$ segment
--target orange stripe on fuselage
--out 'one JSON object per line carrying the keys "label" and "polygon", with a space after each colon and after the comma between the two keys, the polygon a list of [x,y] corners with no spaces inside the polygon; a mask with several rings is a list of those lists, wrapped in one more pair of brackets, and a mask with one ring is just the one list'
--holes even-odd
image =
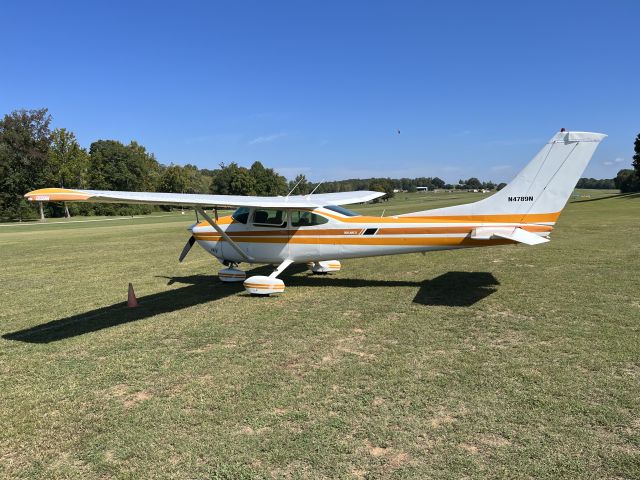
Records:
{"label": "orange stripe on fuselage", "polygon": [[[283,237],[295,239],[297,237],[343,236],[350,239],[363,237],[360,233],[365,229],[354,229],[350,230],[338,229],[322,229],[294,230],[279,229],[275,230],[269,230],[226,232],[232,239],[240,241],[250,241],[245,239],[239,240],[244,237]],[[470,234],[475,227],[473,226],[464,226],[459,227],[418,227],[396,228],[380,228],[374,237],[393,235],[427,235],[450,234]],[[545,225],[526,225],[518,227],[530,232],[549,232],[553,230],[553,227]],[[210,232],[199,232],[195,235],[197,239],[205,239],[209,238],[217,240],[221,237],[216,231]]]}
{"label": "orange stripe on fuselage", "polygon": [[[414,235],[437,234],[469,234],[476,226],[462,226],[460,227],[425,227],[391,228],[381,228],[377,231],[377,235]],[[546,225],[525,225],[525,226],[518,227],[531,232],[550,232],[554,228]]]}
{"label": "orange stripe on fuselage", "polygon": [[[353,245],[420,246],[441,245],[439,246],[478,245],[501,245],[514,243],[513,241],[505,239],[487,240],[478,240],[467,237],[386,237],[371,236],[323,238],[319,237],[305,237],[301,238],[277,237],[263,238],[265,237],[239,237],[235,238],[231,236],[232,240],[239,243],[304,244]],[[222,237],[197,234],[195,236],[197,240],[206,241],[225,241]]]}
{"label": "orange stripe on fuselage", "polygon": [[359,216],[351,217],[342,217],[322,211],[318,211],[319,214],[332,218],[344,223],[369,223],[373,224],[390,223],[456,223],[460,222],[471,223],[538,223],[555,222],[559,216],[560,212],[553,213],[533,214],[506,214],[484,215],[474,215],[440,216],[434,215],[428,216],[408,216],[386,217]]}

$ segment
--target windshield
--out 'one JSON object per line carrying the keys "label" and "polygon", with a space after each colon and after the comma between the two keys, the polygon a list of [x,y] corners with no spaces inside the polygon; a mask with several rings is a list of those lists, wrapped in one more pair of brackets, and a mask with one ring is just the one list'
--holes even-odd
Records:
{"label": "windshield", "polygon": [[247,223],[250,210],[248,207],[240,207],[233,213],[232,218],[236,221],[245,224]]}
{"label": "windshield", "polygon": [[331,205],[327,206],[324,206],[324,208],[341,214],[349,217],[360,216],[360,214],[354,212],[343,207],[335,205]]}

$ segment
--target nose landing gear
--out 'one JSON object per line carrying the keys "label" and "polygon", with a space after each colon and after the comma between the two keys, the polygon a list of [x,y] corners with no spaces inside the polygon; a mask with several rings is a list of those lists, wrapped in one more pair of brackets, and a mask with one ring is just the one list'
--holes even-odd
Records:
{"label": "nose landing gear", "polygon": [[237,264],[230,264],[227,268],[220,270],[218,274],[220,281],[229,283],[234,282],[243,282],[246,278],[246,273],[243,271],[237,268]]}

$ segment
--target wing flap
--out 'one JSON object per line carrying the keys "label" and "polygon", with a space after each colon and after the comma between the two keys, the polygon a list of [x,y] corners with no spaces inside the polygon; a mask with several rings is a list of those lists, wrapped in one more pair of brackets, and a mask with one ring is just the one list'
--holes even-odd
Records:
{"label": "wing flap", "polygon": [[45,188],[26,193],[25,198],[30,201],[72,201],[103,203],[148,204],[193,206],[208,207],[238,207],[245,206],[249,207],[298,208],[314,208],[329,205],[342,205],[367,202],[385,194],[372,191],[359,191],[280,197],[191,194],[185,194],[150,192],[105,191],[53,188]]}

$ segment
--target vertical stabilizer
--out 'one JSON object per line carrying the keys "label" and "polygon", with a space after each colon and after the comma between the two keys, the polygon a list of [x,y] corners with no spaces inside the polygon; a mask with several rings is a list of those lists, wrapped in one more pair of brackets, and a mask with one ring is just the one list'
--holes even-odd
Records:
{"label": "vertical stabilizer", "polygon": [[555,215],[554,219],[564,207],[577,183],[599,144],[607,135],[597,133],[561,131],[557,133],[510,183],[500,191],[489,197],[474,203],[412,213],[403,216],[467,216],[508,215],[516,218],[521,215],[524,222],[529,215]]}

